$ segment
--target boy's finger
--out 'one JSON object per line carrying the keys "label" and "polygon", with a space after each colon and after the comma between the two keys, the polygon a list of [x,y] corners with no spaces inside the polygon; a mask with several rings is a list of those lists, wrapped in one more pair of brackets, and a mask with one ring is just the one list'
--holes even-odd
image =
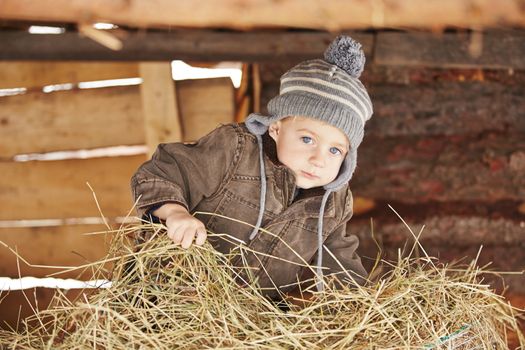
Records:
{"label": "boy's finger", "polygon": [[195,242],[196,245],[203,245],[207,237],[207,233],[206,233],[205,229],[199,229],[197,232],[197,236]]}
{"label": "boy's finger", "polygon": [[189,229],[184,232],[184,235],[181,243],[181,247],[184,249],[188,249],[191,245],[195,236],[195,231],[191,229]]}
{"label": "boy's finger", "polygon": [[174,231],[173,238],[171,239],[175,242],[173,243],[179,244],[181,243],[184,237],[185,231],[184,229],[179,227],[178,229]]}
{"label": "boy's finger", "polygon": [[168,223],[167,221],[167,233],[169,238],[171,239],[175,242],[176,237],[176,233],[181,230],[180,223],[178,222],[174,222]]}
{"label": "boy's finger", "polygon": [[169,227],[167,231],[167,234],[170,239],[174,241],[175,237],[175,229],[173,227]]}

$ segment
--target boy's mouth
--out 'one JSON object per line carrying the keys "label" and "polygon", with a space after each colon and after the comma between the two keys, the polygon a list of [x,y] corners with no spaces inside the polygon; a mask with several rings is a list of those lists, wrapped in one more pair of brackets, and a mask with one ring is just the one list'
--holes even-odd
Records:
{"label": "boy's mouth", "polygon": [[306,178],[309,179],[313,180],[318,179],[319,179],[319,176],[317,176],[311,173],[303,171],[301,171],[301,175]]}

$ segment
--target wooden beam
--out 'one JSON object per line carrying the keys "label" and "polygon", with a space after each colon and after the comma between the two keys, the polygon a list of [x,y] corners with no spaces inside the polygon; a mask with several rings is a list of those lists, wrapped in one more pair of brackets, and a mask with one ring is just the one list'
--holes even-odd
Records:
{"label": "wooden beam", "polygon": [[[525,31],[499,31],[482,33],[444,34],[439,35],[428,33],[410,33],[382,32],[377,34],[374,56],[374,63],[385,65],[469,68],[508,68],[525,69]],[[478,36],[480,41],[476,43]]]}
{"label": "wooden beam", "polygon": [[55,84],[75,83],[91,81],[115,79],[134,78],[139,76],[138,68],[138,64],[130,62],[74,62],[42,62],[0,61],[0,89],[24,87],[29,88]]}
{"label": "wooden beam", "polygon": [[[114,51],[74,32],[67,32],[63,34],[31,34],[27,32],[7,31],[0,32],[0,60],[58,60],[153,61],[167,61],[177,59],[192,61],[231,61],[260,62],[278,59],[297,61],[321,57],[328,44],[335,38],[336,34],[317,32],[283,32],[279,31],[241,32],[221,32],[209,30],[180,30],[167,32],[127,32],[122,36],[123,48],[118,51]],[[373,43],[373,34],[346,32],[361,43],[367,56],[371,56]]]}
{"label": "wooden beam", "polygon": [[[525,134],[525,120],[523,112],[525,108],[525,72],[517,71],[511,74],[505,71],[480,72],[459,70],[431,70],[424,68],[403,68],[389,66],[369,71],[365,83],[370,92],[374,107],[374,115],[366,126],[367,136],[431,136],[467,134],[473,135],[485,135],[489,132],[496,132],[506,136],[512,132]],[[268,98],[278,91],[277,89],[268,93]]]}
{"label": "wooden beam", "polygon": [[[320,32],[259,31],[255,32],[221,32],[209,30],[181,30],[168,32],[127,32],[123,39],[123,50],[113,51],[89,39],[72,32],[56,35],[34,35],[26,32],[10,31],[0,32],[0,40],[3,44],[0,50],[0,60],[73,60],[166,61],[176,59],[205,62],[230,61],[259,62],[272,62],[276,60],[297,61],[321,57],[328,44],[337,34]],[[440,67],[510,68],[525,69],[525,32],[521,30],[492,30],[473,35],[466,32],[440,34],[405,32],[379,32],[375,34],[359,32],[345,32],[360,42],[369,62],[384,65],[396,65]],[[479,56],[474,56],[476,45],[476,38],[480,40],[477,48],[481,50]]]}
{"label": "wooden beam", "polygon": [[183,136],[177,101],[175,93],[175,83],[172,78],[171,67],[169,62],[151,63],[140,63],[140,72],[143,82],[140,87],[142,104],[144,131],[145,129],[146,143],[151,155],[159,143],[170,142],[179,142],[183,140]]}
{"label": "wooden beam", "polygon": [[[54,151],[88,149],[124,145],[144,145],[146,142],[139,86],[123,86],[81,90],[57,91],[52,93],[34,92],[14,96],[0,97],[0,159],[8,159],[18,154],[31,153],[42,153]],[[232,122],[234,117],[233,86],[230,78],[215,78],[211,79],[187,80],[177,82],[178,99],[183,102],[179,108],[184,128],[187,132],[185,141],[193,141],[203,136],[221,123]]]}
{"label": "wooden beam", "polygon": [[150,0],[120,1],[97,0],[85,1],[55,0],[3,0],[0,4],[0,19],[81,23],[107,22],[136,27],[163,27],[174,26],[196,28],[209,28],[216,27],[242,29],[269,27],[287,27],[337,30],[342,29],[380,27],[404,27],[431,28],[451,26],[467,27],[478,26],[525,25],[525,14],[521,0],[499,0],[497,6],[490,0],[433,0],[429,1],[411,0],[352,1],[340,0],[331,1],[315,0],[257,0],[253,1],[223,0],[192,1]]}
{"label": "wooden beam", "polygon": [[[448,206],[458,208],[458,203],[448,202],[439,205],[435,203],[427,206],[421,203],[410,205],[388,202],[381,202],[374,212],[368,213],[361,216],[352,218],[348,226],[351,231],[369,244],[374,244],[369,240],[371,230],[370,219],[374,220],[374,236],[384,244],[402,246],[405,241],[413,241],[413,237],[405,226],[387,205],[391,205],[406,220],[416,235],[424,225],[425,227],[419,241],[425,246],[442,246],[453,245],[457,247],[502,246],[523,246],[523,228],[518,218],[507,218],[501,217],[499,212],[491,212],[491,217],[479,216],[475,213],[449,214],[453,209],[443,210],[438,209]],[[461,204],[461,207],[470,207],[479,206],[499,210],[494,204],[486,204],[478,202],[466,202]],[[425,210],[433,206],[436,210],[427,216],[418,213],[421,207]]]}

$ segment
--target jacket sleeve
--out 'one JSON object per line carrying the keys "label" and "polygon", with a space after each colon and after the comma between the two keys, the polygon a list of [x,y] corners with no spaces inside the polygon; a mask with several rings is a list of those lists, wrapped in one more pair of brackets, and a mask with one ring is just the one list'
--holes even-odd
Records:
{"label": "jacket sleeve", "polygon": [[139,217],[143,217],[151,208],[155,208],[165,203],[172,202],[180,204],[187,208],[190,212],[196,207],[201,200],[212,195],[221,189],[225,179],[233,169],[241,151],[241,138],[238,134],[236,127],[232,125],[226,125],[216,129],[194,144],[174,143],[160,144],[150,160],[141,165],[131,179],[131,188]]}
{"label": "jacket sleeve", "polygon": [[361,262],[360,258],[356,252],[359,245],[359,240],[357,236],[352,234],[348,231],[347,224],[353,213],[352,209],[353,201],[350,191],[348,191],[346,206],[341,223],[338,226],[328,237],[324,243],[325,247],[333,254],[328,253],[325,248],[322,266],[329,269],[324,271],[326,275],[335,273],[340,281],[350,280],[348,273],[352,276],[358,284],[363,285],[368,275]]}

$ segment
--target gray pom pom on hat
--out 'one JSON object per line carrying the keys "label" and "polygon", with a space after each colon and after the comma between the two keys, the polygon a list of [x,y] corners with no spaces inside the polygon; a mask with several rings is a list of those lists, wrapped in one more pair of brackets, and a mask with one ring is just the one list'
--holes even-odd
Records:
{"label": "gray pom pom on hat", "polygon": [[366,59],[360,43],[349,37],[341,35],[334,39],[324,53],[324,58],[327,62],[335,65],[346,72],[352,77],[359,78],[364,68]]}

